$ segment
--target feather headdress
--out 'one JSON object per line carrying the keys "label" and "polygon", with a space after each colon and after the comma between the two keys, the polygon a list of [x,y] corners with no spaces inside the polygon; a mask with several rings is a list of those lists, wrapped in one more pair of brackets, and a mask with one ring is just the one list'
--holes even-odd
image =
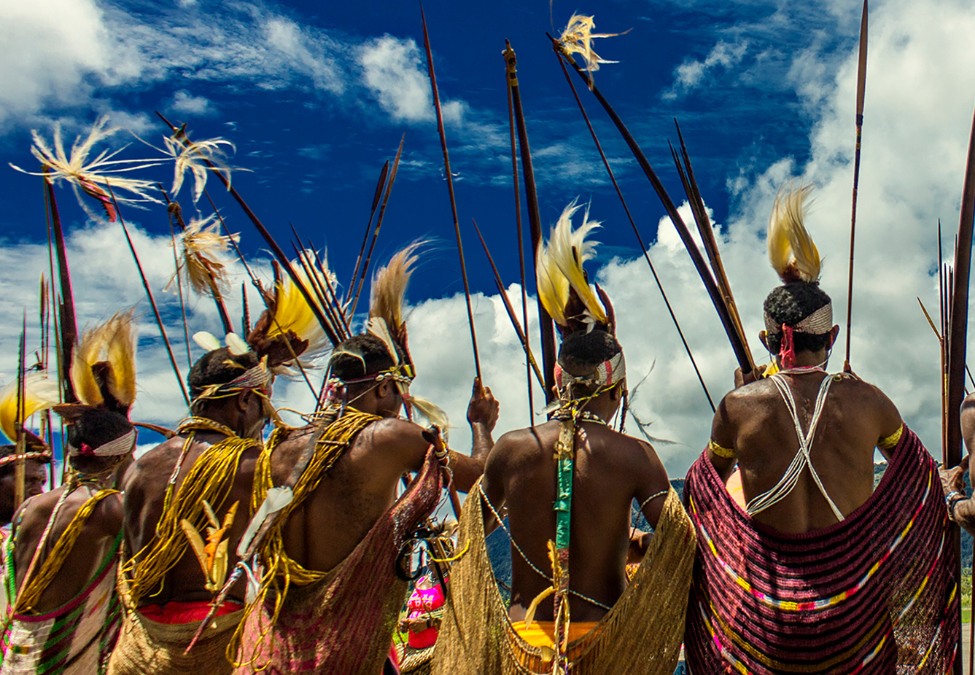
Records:
{"label": "feather headdress", "polygon": [[[87,138],[77,137],[71,148],[70,157],[65,151],[59,122],[54,125],[53,148],[36,130],[32,130],[33,145],[30,151],[48,171],[38,173],[26,171],[12,164],[12,168],[27,174],[44,176],[53,181],[63,179],[72,185],[76,192],[81,191],[99,201],[111,223],[116,220],[117,214],[107,186],[116,194],[116,201],[120,203],[162,202],[148,193],[156,187],[152,181],[124,177],[118,174],[160,165],[160,161],[141,159],[132,160],[116,158],[126,146],[113,151],[106,149],[90,160],[89,155],[96,144],[119,131],[120,127],[106,128],[109,118],[105,115],[95,122]],[[119,196],[119,192],[128,192],[128,197]],[[82,206],[87,208],[79,196]]]}
{"label": "feather headdress", "polygon": [[[277,281],[267,309],[263,312],[246,340],[259,355],[268,357],[268,366],[277,371],[286,371],[293,364],[295,357],[302,357],[302,366],[306,367],[306,361],[319,356],[331,346],[331,342],[321,325],[312,307],[299,288],[289,276]],[[327,267],[327,259],[323,260],[321,268],[317,266],[316,255],[311,251],[304,251],[300,254],[303,259],[291,265],[306,290],[315,298],[315,288],[337,287],[337,278]],[[318,310],[324,314],[325,310],[319,305]],[[313,279],[306,270],[312,271]]]}
{"label": "feather headdress", "polygon": [[127,312],[118,313],[102,324],[85,331],[80,342],[73,351],[70,376],[74,390],[82,404],[92,407],[101,407],[126,416],[136,397],[136,337],[133,317],[134,309]]}
{"label": "feather headdress", "polygon": [[398,364],[399,358],[395,345],[406,354],[407,361],[411,362],[408,349],[408,342],[403,307],[405,300],[405,293],[419,256],[416,251],[425,243],[421,241],[412,244],[395,254],[387,265],[376,272],[372,282],[369,318],[367,324],[369,333],[375,335],[386,342],[392,356]]}
{"label": "feather headdress", "polygon": [[769,258],[773,268],[785,283],[800,281],[816,283],[820,280],[821,262],[818,250],[803,223],[808,206],[808,196],[812,190],[812,186],[793,186],[779,190],[770,216],[767,239]]}
{"label": "feather headdress", "polygon": [[56,382],[48,379],[46,373],[36,371],[32,371],[25,374],[24,381],[23,415],[18,416],[18,386],[19,382],[15,379],[0,392],[0,429],[12,444],[17,441],[18,431],[23,428],[26,419],[37,412],[50,408],[59,402],[59,388]]}
{"label": "feather headdress", "polygon": [[222,258],[230,249],[233,243],[239,241],[239,235],[224,236],[219,233],[220,225],[212,214],[206,218],[192,220],[177,240],[182,249],[178,267],[169,283],[171,286],[177,275],[182,272],[193,290],[202,295],[214,297],[216,291],[223,291],[228,287],[227,272],[227,262]]}
{"label": "feather headdress", "polygon": [[594,257],[597,243],[585,240],[588,234],[599,227],[599,222],[590,221],[588,207],[585,211],[581,226],[574,230],[572,226],[572,217],[582,207],[573,200],[564,210],[551,231],[549,242],[538,247],[536,262],[536,273],[539,296],[544,306],[563,333],[587,330],[599,326],[613,332],[612,312],[605,294],[590,285],[582,264]]}

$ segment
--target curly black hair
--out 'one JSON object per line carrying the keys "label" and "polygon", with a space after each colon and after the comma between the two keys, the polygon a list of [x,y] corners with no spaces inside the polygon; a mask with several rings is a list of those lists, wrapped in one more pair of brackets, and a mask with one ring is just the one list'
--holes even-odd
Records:
{"label": "curly black hair", "polygon": [[572,373],[580,374],[588,371],[619,354],[622,350],[614,335],[604,330],[596,329],[589,331],[579,331],[570,333],[564,337],[559,351],[558,360],[564,369]]}
{"label": "curly black hair", "polygon": [[345,381],[354,380],[378,373],[393,367],[395,363],[389,353],[385,342],[376,336],[369,334],[355,336],[341,343],[336,349],[330,361],[331,375]]}
{"label": "curly black hair", "polygon": [[[97,448],[121,437],[130,432],[134,425],[123,415],[112,411],[96,408],[92,408],[84,411],[76,421],[68,426],[66,433],[69,444],[75,448],[80,448],[82,444]],[[70,456],[69,460],[72,466],[77,470],[84,473],[100,469],[104,462],[114,458],[104,457]]]}
{"label": "curly black hair", "polygon": [[224,347],[206,353],[195,362],[189,374],[188,380],[191,398],[196,399],[207,386],[227,384],[232,381],[248,370],[258,365],[260,361],[256,353],[252,351],[239,355],[232,354],[228,348]]}
{"label": "curly black hair", "polygon": [[[831,302],[831,298],[815,283],[798,281],[789,283],[774,289],[767,297],[764,303],[764,311],[778,325],[784,324],[794,326],[813,313]],[[794,337],[795,351],[818,351],[830,345],[830,334],[814,335],[795,332]],[[767,346],[774,353],[779,353],[782,333],[769,333],[766,337]]]}

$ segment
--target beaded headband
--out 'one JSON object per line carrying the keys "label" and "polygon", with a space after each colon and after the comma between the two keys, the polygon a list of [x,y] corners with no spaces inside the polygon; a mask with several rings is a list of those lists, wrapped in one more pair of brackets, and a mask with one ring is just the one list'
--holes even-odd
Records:
{"label": "beaded headband", "polygon": [[28,453],[10,455],[0,458],[0,468],[1,468],[22,459],[26,461],[29,460],[39,460],[44,462],[48,462],[52,461],[52,454],[45,452],[26,452]]}
{"label": "beaded headband", "polygon": [[259,364],[249,369],[229,383],[209,385],[203,388],[200,394],[194,398],[193,404],[194,406],[203,400],[229,397],[246,390],[258,390],[266,388],[273,379],[273,375],[267,366],[267,357],[263,357]]}
{"label": "beaded headband", "polygon": [[560,392],[565,392],[571,386],[594,386],[601,390],[608,389],[624,379],[626,375],[625,359],[622,350],[620,352],[608,360],[598,365],[591,374],[583,376],[574,376],[564,370],[560,364],[556,363],[554,373],[557,387]]}

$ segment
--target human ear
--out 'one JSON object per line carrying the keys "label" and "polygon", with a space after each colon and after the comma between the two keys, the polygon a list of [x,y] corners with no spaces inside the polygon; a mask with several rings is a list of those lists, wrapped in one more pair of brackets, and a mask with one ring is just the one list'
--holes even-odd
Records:
{"label": "human ear", "polygon": [[760,341],[765,347],[767,350],[771,351],[768,346],[767,339],[767,332],[764,330],[760,331],[758,336]]}
{"label": "human ear", "polygon": [[832,347],[836,340],[840,329],[840,325],[834,325],[830,331],[831,335],[830,343],[830,347]]}

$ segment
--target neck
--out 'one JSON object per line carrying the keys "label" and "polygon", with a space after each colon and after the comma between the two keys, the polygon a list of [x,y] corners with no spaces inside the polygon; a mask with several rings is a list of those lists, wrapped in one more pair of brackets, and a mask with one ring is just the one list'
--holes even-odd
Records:
{"label": "neck", "polygon": [[[797,352],[795,358],[795,368],[825,367],[829,357],[828,352],[824,349],[816,352],[805,351]],[[777,355],[776,360],[779,367],[782,368],[781,360]]]}

